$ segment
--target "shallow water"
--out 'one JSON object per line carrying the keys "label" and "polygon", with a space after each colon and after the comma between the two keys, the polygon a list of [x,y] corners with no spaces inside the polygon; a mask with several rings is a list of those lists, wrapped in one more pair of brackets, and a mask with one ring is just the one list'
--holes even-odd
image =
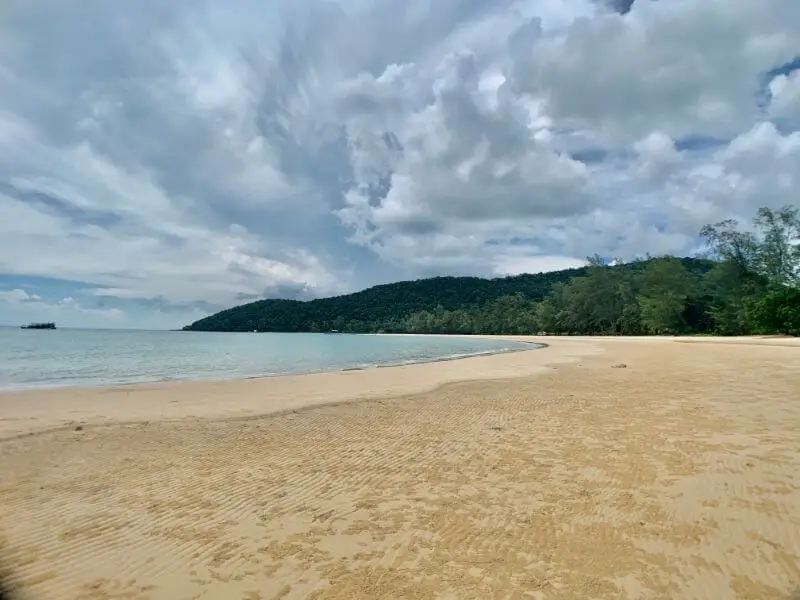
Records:
{"label": "shallow water", "polygon": [[107,330],[60,329],[53,331],[0,327],[0,389],[19,389],[49,387],[92,386],[174,380],[211,380],[352,369],[431,361],[531,348],[529,344],[496,339],[481,339],[460,337],[279,333],[215,333],[172,331]]}

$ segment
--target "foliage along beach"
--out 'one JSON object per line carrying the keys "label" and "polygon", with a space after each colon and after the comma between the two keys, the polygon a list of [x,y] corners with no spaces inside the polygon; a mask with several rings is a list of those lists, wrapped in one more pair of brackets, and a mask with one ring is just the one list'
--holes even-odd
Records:
{"label": "foliage along beach", "polygon": [[490,280],[473,277],[443,277],[378,286],[350,295],[310,301],[262,300],[225,310],[190,324],[184,329],[202,331],[258,331],[315,332],[332,330],[356,333],[526,334],[540,332],[587,335],[695,334],[739,335],[800,333],[800,217],[797,208],[789,206],[776,210],[761,208],[753,220],[753,231],[744,231],[733,218],[703,228],[699,235],[709,248],[709,258],[649,257],[626,264],[607,265],[600,256],[591,257],[584,268]]}

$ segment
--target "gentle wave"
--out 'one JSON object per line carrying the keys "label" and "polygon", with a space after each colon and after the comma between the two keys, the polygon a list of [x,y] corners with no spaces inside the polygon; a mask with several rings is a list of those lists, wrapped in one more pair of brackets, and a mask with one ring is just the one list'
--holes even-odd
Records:
{"label": "gentle wave", "polygon": [[453,336],[426,336],[291,334],[236,334],[189,332],[86,330],[25,331],[14,328],[0,328],[0,389],[11,390],[74,387],[114,386],[173,381],[213,381],[335,371],[361,370],[442,361],[530,349],[538,345],[527,342]]}

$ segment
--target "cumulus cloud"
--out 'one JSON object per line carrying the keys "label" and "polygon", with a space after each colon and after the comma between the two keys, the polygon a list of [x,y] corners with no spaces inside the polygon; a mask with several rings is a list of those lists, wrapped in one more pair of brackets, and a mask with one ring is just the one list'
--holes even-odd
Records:
{"label": "cumulus cloud", "polygon": [[781,73],[777,75],[769,82],[768,87],[771,99],[770,104],[770,115],[777,118],[786,117],[797,120],[800,115],[800,71],[795,70],[788,74]]}
{"label": "cumulus cloud", "polygon": [[[794,0],[751,2],[672,0],[478,0],[276,3],[267,8],[250,0],[234,0],[223,10],[209,1],[131,4],[39,2],[6,4],[0,16],[0,274],[17,278],[35,276],[80,282],[84,287],[63,294],[85,310],[123,310],[122,322],[182,323],[197,315],[257,297],[313,297],[343,292],[386,280],[446,273],[500,275],[573,266],[594,252],[625,259],[646,253],[692,253],[700,225],[731,215],[747,219],[758,206],[796,203],[800,114],[800,5]],[[9,282],[3,294],[34,292]]]}

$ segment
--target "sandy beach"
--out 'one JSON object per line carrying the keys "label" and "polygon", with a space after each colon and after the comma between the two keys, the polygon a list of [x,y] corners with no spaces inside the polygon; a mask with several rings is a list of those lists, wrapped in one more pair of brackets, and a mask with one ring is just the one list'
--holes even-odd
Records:
{"label": "sandy beach", "polygon": [[406,367],[226,382],[158,384],[101,389],[0,393],[0,557],[25,600],[65,599],[462,599],[628,599],[788,600],[800,598],[800,341],[780,339],[651,339],[535,338],[550,345],[545,349]]}

